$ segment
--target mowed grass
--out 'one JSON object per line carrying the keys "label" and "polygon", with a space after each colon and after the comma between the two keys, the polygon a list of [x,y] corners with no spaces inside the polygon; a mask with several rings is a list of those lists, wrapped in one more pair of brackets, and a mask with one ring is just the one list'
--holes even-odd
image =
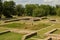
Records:
{"label": "mowed grass", "polygon": [[24,29],[36,30],[41,30],[39,29],[44,28],[50,26],[50,24],[42,23],[40,23],[36,25],[32,24],[34,25],[30,24],[20,23],[10,23],[12,24],[0,25],[2,27],[13,28]]}
{"label": "mowed grass", "polygon": [[25,24],[17,23],[10,23],[12,24],[0,25],[0,26],[4,27],[13,28],[22,28],[26,25]]}
{"label": "mowed grass", "polygon": [[14,32],[10,32],[8,33],[7,33],[0,35],[0,40],[21,40],[23,35],[24,34],[13,33]]}

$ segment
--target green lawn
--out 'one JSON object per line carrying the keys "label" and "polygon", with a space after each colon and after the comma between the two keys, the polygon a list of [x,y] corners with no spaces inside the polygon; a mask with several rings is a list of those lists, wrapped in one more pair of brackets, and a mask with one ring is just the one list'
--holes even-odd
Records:
{"label": "green lawn", "polygon": [[0,26],[4,27],[13,28],[24,28],[25,24],[17,23],[10,23],[12,24],[0,25]]}
{"label": "green lawn", "polygon": [[34,25],[28,24],[26,24],[22,23],[24,24],[20,23],[10,23],[12,24],[0,25],[2,27],[13,28],[24,29],[36,30],[37,30],[50,26],[50,24],[42,23],[40,23],[36,25],[32,24]]}
{"label": "green lawn", "polygon": [[7,33],[0,35],[0,40],[21,40],[23,35],[24,34],[13,33],[14,32],[10,32],[8,33]]}

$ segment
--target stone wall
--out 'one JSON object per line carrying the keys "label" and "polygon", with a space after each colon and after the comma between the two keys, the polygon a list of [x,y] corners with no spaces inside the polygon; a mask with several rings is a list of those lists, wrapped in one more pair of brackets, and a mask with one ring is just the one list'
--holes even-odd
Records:
{"label": "stone wall", "polygon": [[45,36],[53,38],[51,39],[54,40],[52,39],[60,40],[60,35],[58,34],[51,34],[54,32],[58,30],[59,29],[54,29],[50,31],[46,33],[45,32]]}
{"label": "stone wall", "polygon": [[22,40],[25,40],[33,36],[37,35],[37,32],[34,32],[23,36]]}
{"label": "stone wall", "polygon": [[58,30],[59,29],[54,29],[50,31],[46,33],[45,32],[45,36],[48,36],[52,33]]}
{"label": "stone wall", "polygon": [[11,31],[8,30],[0,32],[0,35],[3,34],[10,32]]}

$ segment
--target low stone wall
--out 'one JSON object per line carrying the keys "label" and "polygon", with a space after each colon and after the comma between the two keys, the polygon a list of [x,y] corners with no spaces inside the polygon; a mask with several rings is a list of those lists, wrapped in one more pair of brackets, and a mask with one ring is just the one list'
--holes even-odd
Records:
{"label": "low stone wall", "polygon": [[17,21],[20,21],[22,19],[15,19],[13,20],[8,20],[3,23],[5,23]]}
{"label": "low stone wall", "polygon": [[51,34],[54,32],[60,29],[54,29],[44,34],[48,37],[51,37],[52,39],[53,40],[53,39],[60,40],[60,35],[58,34]]}
{"label": "low stone wall", "polygon": [[33,32],[33,33],[28,34],[24,36],[23,36],[22,40],[25,40],[33,36],[37,35],[37,32]]}
{"label": "low stone wall", "polygon": [[50,31],[44,34],[47,36],[52,33],[58,30],[59,29],[54,29]]}
{"label": "low stone wall", "polygon": [[49,19],[46,17],[42,17],[41,19],[43,20],[44,19]]}
{"label": "low stone wall", "polygon": [[8,30],[0,32],[0,35],[3,34],[10,32],[11,31]]}
{"label": "low stone wall", "polygon": [[30,18],[23,18],[20,20],[30,20]]}
{"label": "low stone wall", "polygon": [[30,18],[21,18],[19,19],[15,19],[11,20],[7,20],[3,23],[5,23],[17,21],[24,20],[30,20]]}

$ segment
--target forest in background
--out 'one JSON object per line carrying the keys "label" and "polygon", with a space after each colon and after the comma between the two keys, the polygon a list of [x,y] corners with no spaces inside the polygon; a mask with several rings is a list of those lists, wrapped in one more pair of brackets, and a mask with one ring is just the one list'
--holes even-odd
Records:
{"label": "forest in background", "polygon": [[2,2],[2,0],[0,0],[0,17],[1,19],[2,15],[6,18],[13,18],[13,16],[27,16],[40,17],[51,15],[51,16],[55,15],[60,16],[60,5],[53,6],[49,5],[45,5],[41,4],[42,5],[36,4],[27,4],[24,6],[21,4],[19,4],[15,5],[17,4],[13,1],[6,1]]}

